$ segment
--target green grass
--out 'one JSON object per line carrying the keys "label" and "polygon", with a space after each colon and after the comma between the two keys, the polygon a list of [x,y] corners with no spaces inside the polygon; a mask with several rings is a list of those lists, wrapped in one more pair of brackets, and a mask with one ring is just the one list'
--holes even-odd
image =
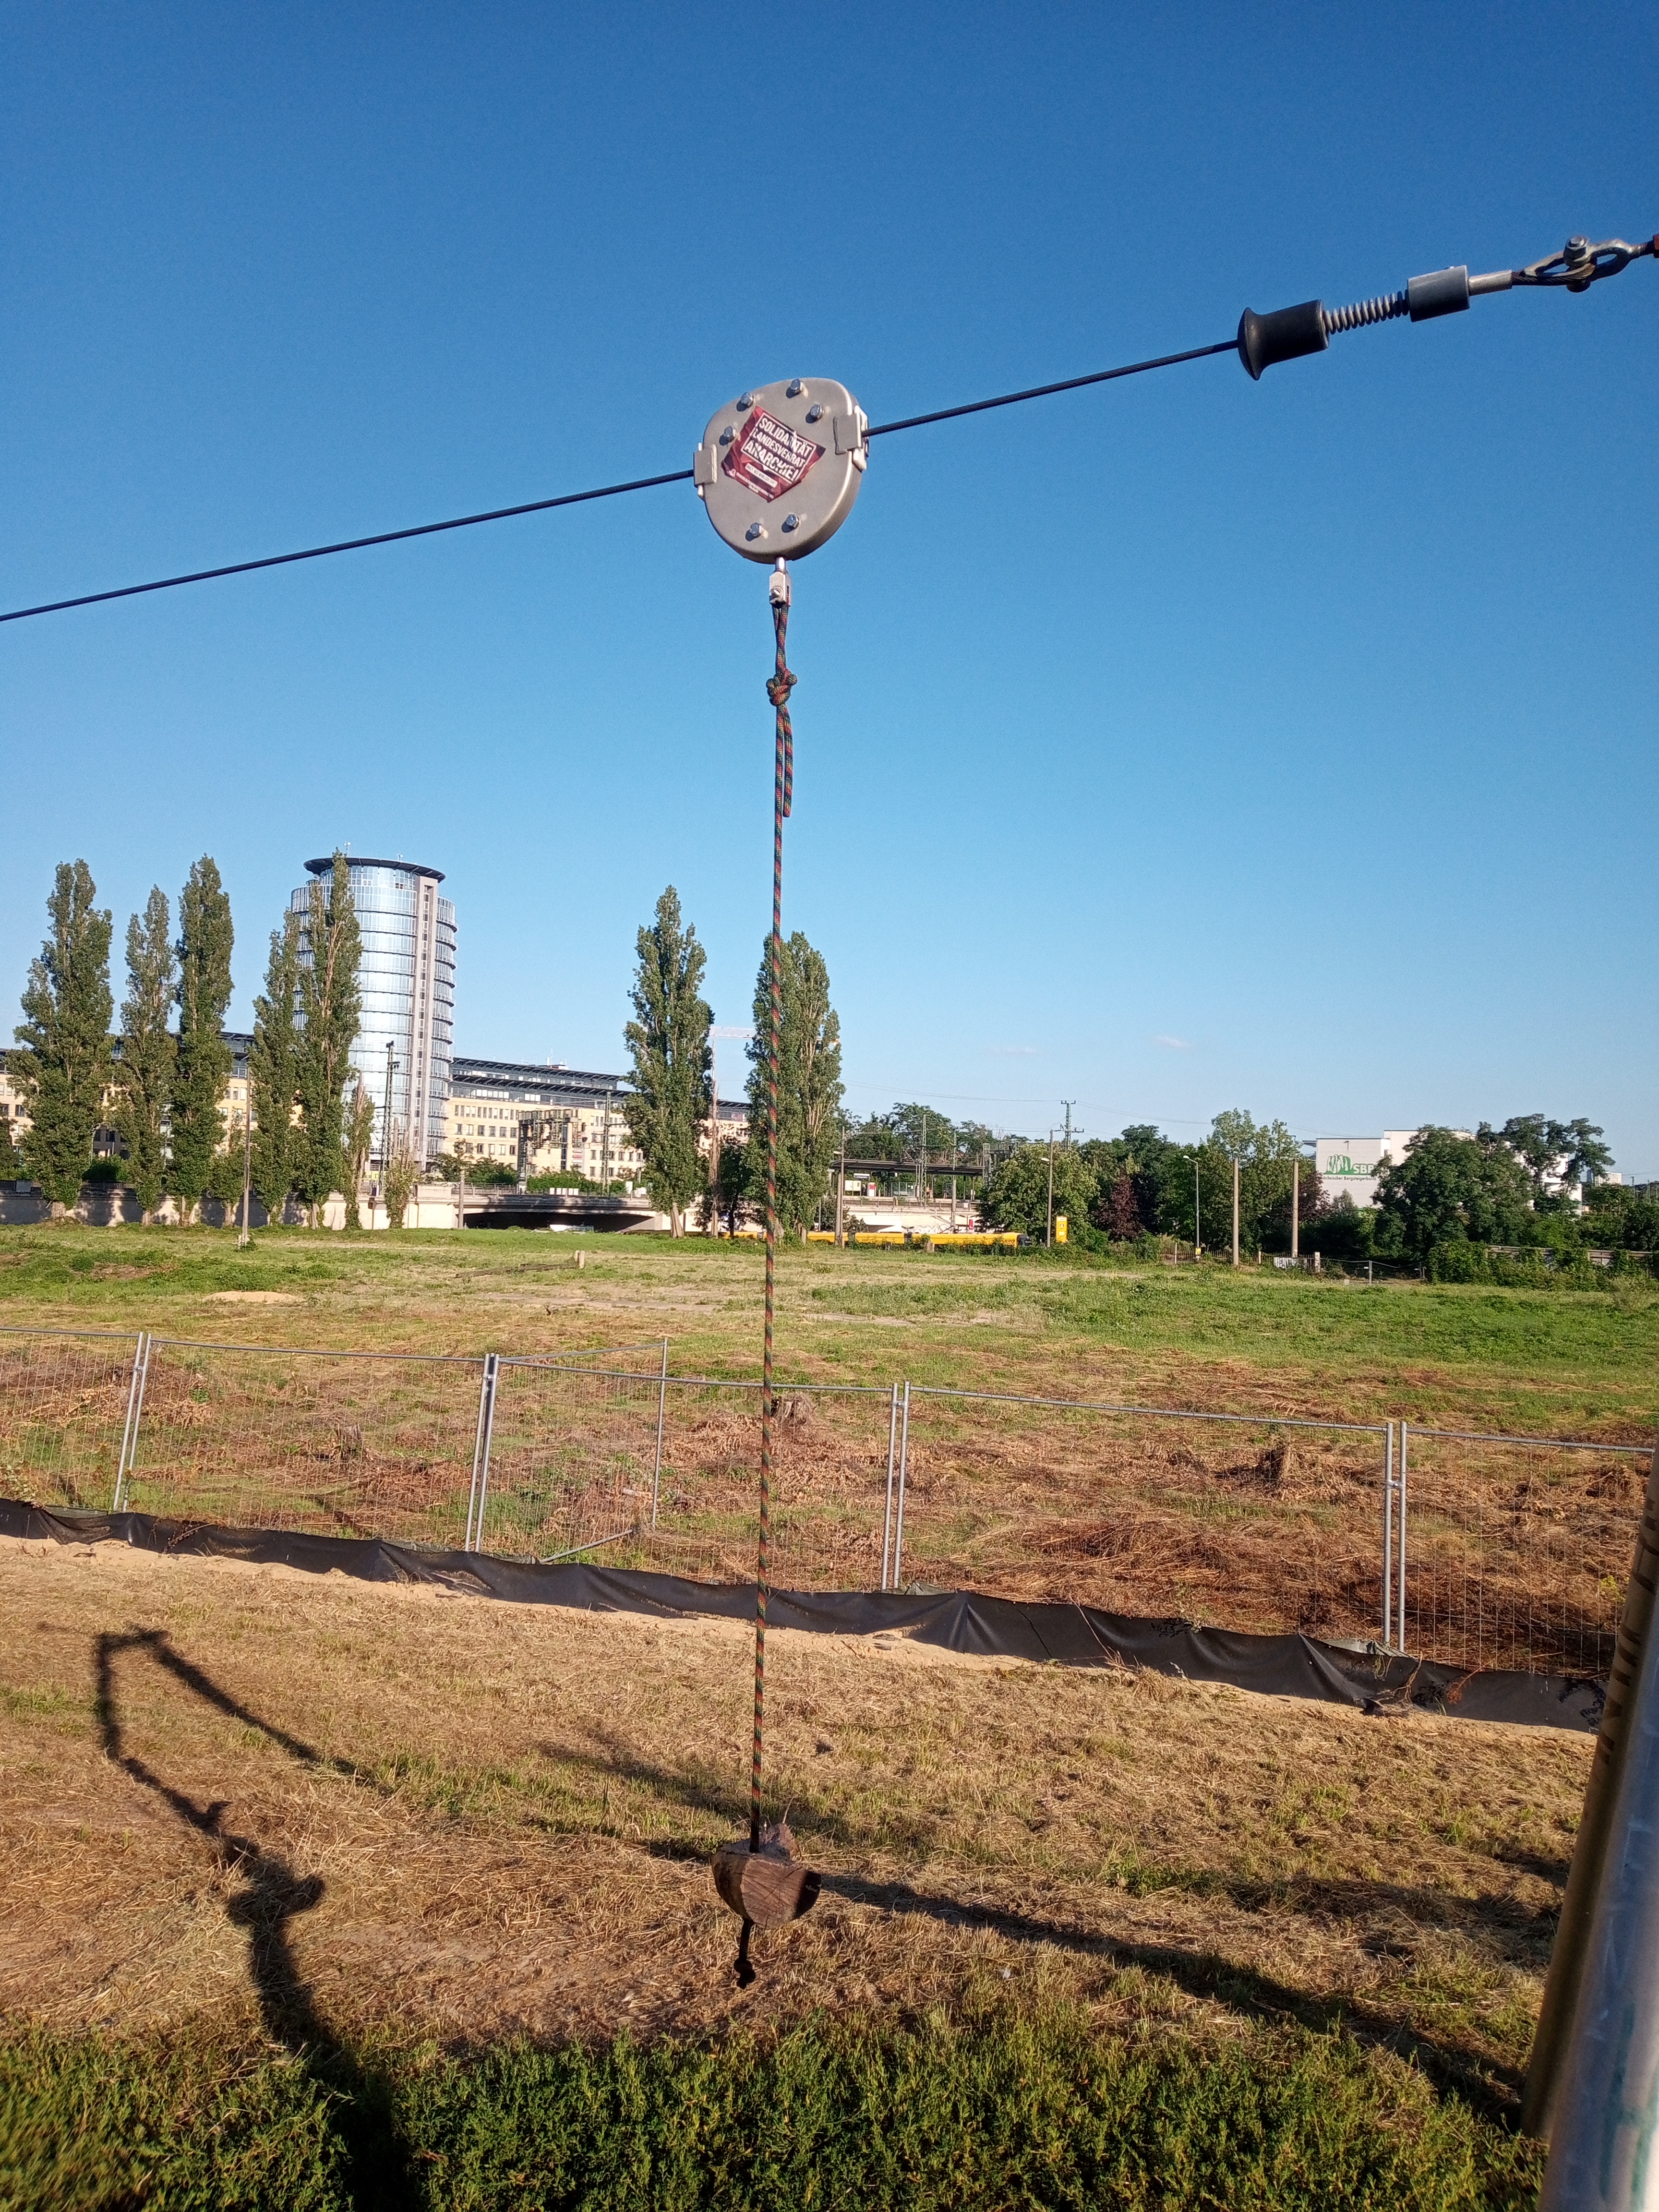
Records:
{"label": "green grass", "polygon": [[[919,1382],[1091,1395],[1156,1389],[1159,1403],[1190,1398],[1182,1370],[1226,1367],[1228,1389],[1241,1396],[1254,1376],[1278,1401],[1364,1419],[1397,1412],[1421,1420],[1456,1412],[1474,1425],[1577,1431],[1595,1422],[1638,1431],[1659,1418],[1659,1283],[1632,1276],[1589,1291],[1355,1281],[1213,1267],[1133,1269],[1076,1254],[972,1255],[788,1249],[781,1256],[778,1341],[785,1376],[866,1381],[908,1374]],[[396,1237],[262,1231],[245,1253],[228,1231],[57,1226],[0,1230],[0,1322],[137,1329],[267,1342],[473,1352],[640,1342],[668,1333],[677,1372],[751,1373],[758,1365],[759,1251],[696,1238],[556,1237],[528,1231],[413,1232]],[[199,1306],[216,1291],[283,1291],[299,1301],[286,1307]]]}
{"label": "green grass", "polygon": [[969,2212],[969,2208],[1113,2207],[1115,2212],[1352,2207],[1353,2212],[1517,2212],[1534,2201],[1540,2154],[1399,2060],[1337,2038],[1260,2029],[1204,2051],[1174,2039],[1104,2037],[1077,2016],[1029,2017],[1001,2009],[961,2027],[936,2021],[882,2033],[806,2024],[769,2041],[540,2049],[521,2044],[460,2055],[301,2056],[25,2035],[0,2045],[0,2207],[283,2208],[283,2212],[398,2206],[465,2212],[585,2207],[585,2212],[772,2212],[777,2207]]}

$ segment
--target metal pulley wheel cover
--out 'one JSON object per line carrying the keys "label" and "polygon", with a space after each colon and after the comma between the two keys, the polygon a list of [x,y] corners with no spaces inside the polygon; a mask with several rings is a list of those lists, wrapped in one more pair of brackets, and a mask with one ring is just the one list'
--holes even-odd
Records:
{"label": "metal pulley wheel cover", "polygon": [[753,562],[769,564],[808,554],[834,535],[853,507],[867,459],[867,419],[846,386],[829,380],[797,378],[750,388],[714,415],[694,455],[693,478],[715,530],[729,546]]}

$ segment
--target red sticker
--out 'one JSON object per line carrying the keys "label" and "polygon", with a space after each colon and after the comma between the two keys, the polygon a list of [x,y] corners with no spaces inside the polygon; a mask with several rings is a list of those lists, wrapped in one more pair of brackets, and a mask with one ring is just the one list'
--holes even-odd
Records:
{"label": "red sticker", "polygon": [[825,449],[757,406],[723,460],[724,472],[769,501],[779,498],[799,485]]}

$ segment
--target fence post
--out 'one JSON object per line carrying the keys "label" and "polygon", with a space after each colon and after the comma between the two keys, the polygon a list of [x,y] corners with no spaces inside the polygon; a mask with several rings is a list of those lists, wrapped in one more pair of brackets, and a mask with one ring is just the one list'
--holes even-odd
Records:
{"label": "fence post", "polygon": [[665,1335],[662,1340],[660,1378],[652,1494],[651,1525],[653,1530],[657,1528],[665,1411],[666,1386],[668,1368],[669,1338]]}
{"label": "fence post", "polygon": [[1390,1419],[1386,1425],[1382,1492],[1382,1516],[1381,1642],[1385,1650],[1392,1644],[1393,1555],[1395,1425]]}
{"label": "fence post", "polygon": [[893,1508],[899,1397],[899,1386],[896,1382],[892,1385],[890,1414],[890,1436],[886,1479],[886,1499],[884,1528],[880,1588],[884,1592],[888,1589]]}
{"label": "fence post", "polygon": [[1403,1653],[1407,1648],[1407,1421],[1402,1418],[1399,1425],[1397,1489],[1397,1516],[1398,1534],[1396,1555],[1397,1648]]}
{"label": "fence post", "polygon": [[149,1333],[142,1330],[137,1334],[128,1391],[124,1427],[111,1506],[112,1514],[123,1510],[131,1458],[136,1455],[137,1424],[142,1404],[143,1382],[148,1362]]}
{"label": "fence post", "polygon": [[900,1422],[897,1503],[894,1543],[892,1586],[896,1591],[902,1587],[902,1555],[908,1456],[908,1442],[910,1387],[908,1378],[903,1384]]}
{"label": "fence post", "polygon": [[471,1553],[481,1549],[499,1356],[492,1352],[485,1355],[482,1378],[471,1493],[464,1549]]}

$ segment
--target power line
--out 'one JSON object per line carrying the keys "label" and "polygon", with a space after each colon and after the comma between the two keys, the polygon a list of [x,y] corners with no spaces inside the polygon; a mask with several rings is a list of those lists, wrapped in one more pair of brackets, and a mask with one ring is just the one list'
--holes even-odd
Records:
{"label": "power line", "polygon": [[[319,545],[287,553],[222,565],[0,613],[3,623],[444,532],[690,480],[694,471],[686,470]],[[872,427],[866,435],[873,438],[1236,350],[1235,339]]]}

